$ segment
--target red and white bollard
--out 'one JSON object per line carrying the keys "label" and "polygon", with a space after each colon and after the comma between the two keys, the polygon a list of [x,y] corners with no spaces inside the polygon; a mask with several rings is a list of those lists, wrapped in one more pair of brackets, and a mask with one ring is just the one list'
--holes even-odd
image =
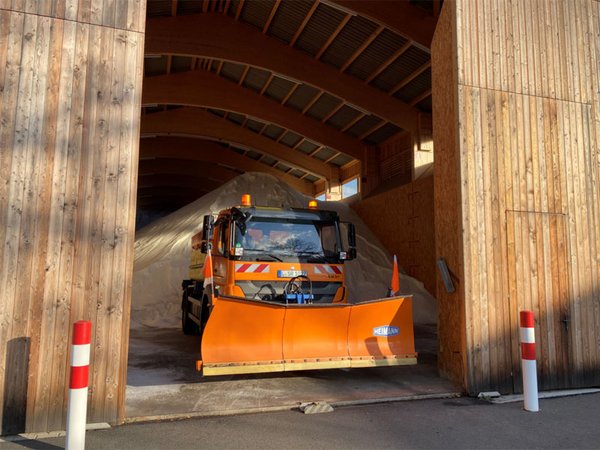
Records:
{"label": "red and white bollard", "polygon": [[74,324],[73,331],[73,339],[71,357],[70,386],[68,401],[66,439],[66,450],[83,450],[85,446],[85,438],[87,411],[88,381],[90,355],[91,333],[91,321],[79,321]]}
{"label": "red and white bollard", "polygon": [[521,348],[522,370],[524,401],[524,409],[528,411],[535,412],[539,411],[536,359],[534,323],[534,315],[532,311],[520,311],[520,332]]}

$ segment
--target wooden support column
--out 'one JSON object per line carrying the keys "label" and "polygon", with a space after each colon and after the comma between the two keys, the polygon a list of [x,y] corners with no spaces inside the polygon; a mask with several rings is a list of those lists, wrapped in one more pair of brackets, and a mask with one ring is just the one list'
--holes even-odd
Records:
{"label": "wooden support column", "polygon": [[88,421],[116,423],[124,414],[131,280],[132,271],[145,16],[145,1],[98,2],[80,1],[59,2],[0,2],[0,246],[0,412],[3,434],[64,430],[68,387],[69,347],[72,322],[81,319],[92,321],[92,335]]}
{"label": "wooden support column", "polygon": [[600,2],[594,0],[511,2],[501,0],[445,1],[432,45],[435,160],[436,254],[446,259],[457,291],[449,294],[438,276],[437,288],[440,316],[438,357],[441,373],[463,383],[470,395],[483,391],[518,392],[521,388],[518,343],[518,312],[526,308],[535,312],[538,349],[538,380],[541,389],[571,388],[598,385],[600,381],[600,160],[599,130],[600,118],[599,88]]}

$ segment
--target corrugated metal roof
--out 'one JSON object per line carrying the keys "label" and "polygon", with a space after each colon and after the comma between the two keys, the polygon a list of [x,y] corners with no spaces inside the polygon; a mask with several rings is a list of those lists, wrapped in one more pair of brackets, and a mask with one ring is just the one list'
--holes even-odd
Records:
{"label": "corrugated metal roof", "polygon": [[313,106],[305,113],[309,116],[318,120],[321,120],[337,106],[341,101],[341,100],[329,94],[325,93],[313,104]]}
{"label": "corrugated metal roof", "polygon": [[324,161],[328,159],[337,153],[336,151],[328,147],[323,147],[320,151],[315,154],[314,157],[319,160]]}
{"label": "corrugated metal roof", "polygon": [[221,76],[235,82],[238,82],[242,75],[245,67],[244,65],[235,63],[228,62],[224,62],[220,74]]}
{"label": "corrugated metal roof", "polygon": [[279,170],[283,172],[286,172],[292,168],[284,163],[278,162],[274,167]]}
{"label": "corrugated metal roof", "polygon": [[430,96],[425,99],[417,104],[418,108],[425,112],[431,113],[432,111],[432,97]]}
{"label": "corrugated metal roof", "polygon": [[406,44],[407,40],[400,36],[386,29],[373,41],[349,67],[346,72],[363,80],[373,73],[397,51]]}
{"label": "corrugated metal roof", "polygon": [[369,37],[376,29],[377,25],[369,20],[361,16],[354,16],[348,22],[322,56],[321,61],[331,64],[337,68],[341,67],[349,58]]}
{"label": "corrugated metal roof", "polygon": [[308,154],[312,152],[317,148],[320,146],[313,142],[308,140],[304,140],[304,142],[298,146],[297,150],[298,150],[306,154]]}
{"label": "corrugated metal roof", "polygon": [[302,138],[303,137],[291,131],[289,131],[281,138],[280,143],[281,143],[290,147],[292,147],[298,143]]}
{"label": "corrugated metal roof", "polygon": [[286,103],[286,105],[298,111],[302,111],[309,102],[318,92],[318,90],[311,86],[303,84],[298,87],[290,97]]}
{"label": "corrugated metal roof", "polygon": [[227,118],[229,120],[239,125],[241,125],[245,119],[245,117],[244,115],[233,112],[230,112]]}
{"label": "corrugated metal roof", "polygon": [[431,59],[429,55],[421,50],[413,46],[408,50],[377,77],[371,82],[375,86],[387,92],[424,64]]}
{"label": "corrugated metal roof", "polygon": [[267,34],[277,38],[288,44],[291,40],[305,18],[313,3],[311,0],[296,0],[292,1],[282,1],[274,17]]}
{"label": "corrugated metal roof", "polygon": [[293,87],[295,83],[285,79],[276,76],[272,80],[264,94],[267,97],[275,100],[281,102]]}
{"label": "corrugated metal roof", "polygon": [[148,17],[169,16],[171,15],[171,4],[172,4],[171,0],[147,0],[146,13]]}
{"label": "corrugated metal roof", "polygon": [[319,180],[319,178],[311,174],[308,174],[304,179],[310,182],[314,182]]}
{"label": "corrugated metal roof", "polygon": [[343,153],[341,153],[332,160],[331,159],[330,163],[339,167],[340,167],[354,160],[355,159]]}
{"label": "corrugated metal roof", "polygon": [[189,71],[191,67],[191,63],[192,59],[191,57],[181,56],[173,56],[171,63],[171,72],[174,73],[178,72]]}
{"label": "corrugated metal roof", "polygon": [[180,15],[199,13],[202,11],[202,1],[194,0],[178,0],[177,5],[177,14]]}
{"label": "corrugated metal roof", "polygon": [[264,155],[261,161],[266,164],[271,166],[275,164],[277,160],[268,155]]}
{"label": "corrugated metal roof", "polygon": [[382,120],[376,116],[372,115],[368,115],[361,119],[348,130],[346,132],[352,136],[357,137],[361,135],[380,122]]}
{"label": "corrugated metal roof", "polygon": [[220,117],[224,117],[226,113],[226,112],[221,110],[210,108],[206,110],[212,114],[216,115]]}
{"label": "corrugated metal roof", "polygon": [[264,127],[264,123],[256,120],[250,119],[246,122],[246,127],[252,131],[253,131],[257,133]]}
{"label": "corrugated metal roof", "polygon": [[395,97],[405,102],[409,102],[413,99],[417,97],[424,92],[431,88],[431,69],[427,69],[427,70],[413,80],[397,92],[394,96]]}
{"label": "corrugated metal roof", "polygon": [[259,93],[268,79],[270,74],[270,72],[260,69],[251,67],[249,70],[244,81],[243,86],[251,89]]}
{"label": "corrugated metal roof", "polygon": [[365,142],[371,145],[377,145],[383,142],[388,139],[402,130],[401,128],[391,123],[387,123],[387,124],[375,131],[365,138]]}
{"label": "corrugated metal roof", "polygon": [[299,178],[305,174],[306,173],[298,169],[293,169],[290,173],[290,175],[294,176],[298,178]]}
{"label": "corrugated metal roof", "polygon": [[339,11],[324,4],[320,4],[313,15],[296,43],[296,47],[309,53],[314,57],[335,30],[345,16],[345,13]]}
{"label": "corrugated metal roof", "polygon": [[361,113],[357,110],[346,105],[344,105],[340,110],[329,119],[326,123],[340,130],[354,119]]}
{"label": "corrugated metal roof", "polygon": [[277,139],[285,130],[282,128],[273,124],[269,124],[265,129],[262,134],[272,139]]}
{"label": "corrugated metal roof", "polygon": [[144,72],[145,76],[160,75],[164,74],[166,71],[166,63],[167,59],[164,55],[159,57],[148,57],[144,58]]}
{"label": "corrugated metal roof", "polygon": [[242,20],[262,30],[270,14],[275,3],[275,0],[261,0],[257,1],[246,1],[241,16]]}
{"label": "corrugated metal roof", "polygon": [[246,154],[246,156],[247,156],[255,160],[257,160],[261,158],[262,154],[253,150],[248,150]]}

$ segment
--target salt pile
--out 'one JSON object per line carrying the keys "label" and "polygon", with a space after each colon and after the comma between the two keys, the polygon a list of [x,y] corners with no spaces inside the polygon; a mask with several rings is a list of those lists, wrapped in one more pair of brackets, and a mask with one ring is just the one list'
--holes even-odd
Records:
{"label": "salt pile", "polygon": [[[132,327],[149,326],[166,327],[180,327],[181,281],[188,278],[189,255],[192,236],[202,228],[203,216],[239,204],[242,194],[249,193],[256,205],[297,207],[306,208],[309,198],[272,176],[259,173],[246,173],[169,215],[154,222],[140,230],[136,236],[131,315]],[[375,236],[348,205],[340,202],[319,202],[319,208],[337,211],[342,220],[354,223],[356,230],[358,258],[345,264],[350,303],[384,297],[391,280],[392,257]],[[429,324],[437,322],[437,307],[434,299],[418,280],[400,273],[401,292],[413,294],[413,319],[416,324]]]}

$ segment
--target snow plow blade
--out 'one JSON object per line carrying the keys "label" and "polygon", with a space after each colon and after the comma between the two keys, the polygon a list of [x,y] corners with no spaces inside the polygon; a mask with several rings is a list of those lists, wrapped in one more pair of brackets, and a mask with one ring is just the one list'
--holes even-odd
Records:
{"label": "snow plow blade", "polygon": [[393,297],[354,304],[333,304],[289,305],[221,296],[216,301],[202,338],[202,360],[198,365],[206,376],[217,375],[274,372],[336,368],[370,367],[416,364],[412,315],[412,296]]}

